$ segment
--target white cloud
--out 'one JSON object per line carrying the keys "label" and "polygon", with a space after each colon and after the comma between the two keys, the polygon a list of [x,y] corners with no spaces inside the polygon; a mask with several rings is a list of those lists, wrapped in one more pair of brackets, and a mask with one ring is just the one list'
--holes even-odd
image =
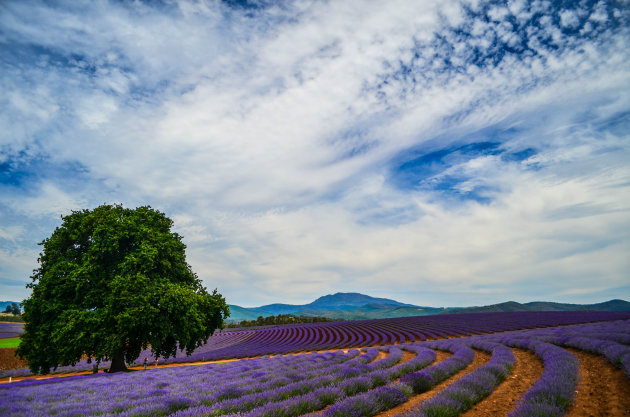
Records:
{"label": "white cloud", "polygon": [[[627,29],[597,33],[599,37],[583,38],[562,31],[579,25],[578,16],[591,16],[590,31],[610,18],[602,4],[589,11],[553,10],[551,3],[510,1],[506,7],[487,7],[489,19],[467,13],[459,2],[295,2],[247,13],[216,3],[182,1],[162,8],[102,1],[87,9],[68,3],[56,7],[11,1],[1,19],[8,45],[38,46],[1,77],[7,111],[0,115],[2,145],[0,161],[14,161],[20,153],[49,159],[53,165],[74,162],[86,168],[77,187],[59,179],[33,175],[24,194],[7,185],[1,203],[34,222],[113,199],[129,205],[150,204],[172,215],[189,248],[190,263],[211,287],[218,286],[234,303],[259,304],[268,301],[304,302],[324,292],[371,290],[385,296],[405,287],[409,302],[434,304],[438,299],[422,298],[427,285],[467,298],[463,301],[440,298],[443,304],[494,302],[493,293],[509,297],[521,283],[531,280],[533,288],[542,288],[550,276],[574,277],[581,287],[599,291],[619,286],[628,263],[620,256],[626,246],[628,200],[610,187],[626,191],[628,135],[598,128],[629,108]],[[462,179],[452,189],[464,194],[486,187],[488,205],[444,195],[440,189],[401,189],[391,181],[392,171],[407,158],[477,140],[501,142],[501,151],[516,152],[531,148],[539,152],[524,161],[507,161],[500,155],[479,155],[453,163],[426,179],[438,184],[449,176]],[[548,297],[569,297],[569,285],[559,278]],[[607,277],[605,286],[587,286],[587,278],[599,272]],[[520,54],[495,49],[501,42],[517,51],[523,43],[530,49]],[[483,2],[469,2],[471,9],[485,14]],[[459,25],[471,34],[465,37],[448,25]]]}
{"label": "white cloud", "polygon": [[34,218],[49,217],[57,217],[63,214],[64,215],[70,214],[71,210],[79,210],[85,207],[87,203],[85,199],[73,196],[70,192],[62,190],[55,184],[49,182],[45,182],[30,196],[24,196],[18,201],[6,202],[16,213]]}
{"label": "white cloud", "polygon": [[564,27],[573,28],[579,25],[579,20],[577,12],[573,10],[563,10],[560,14],[561,21],[561,25]]}

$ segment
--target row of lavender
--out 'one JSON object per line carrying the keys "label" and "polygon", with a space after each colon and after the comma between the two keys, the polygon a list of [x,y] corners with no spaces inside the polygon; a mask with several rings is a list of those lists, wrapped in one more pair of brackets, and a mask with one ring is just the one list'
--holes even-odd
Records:
{"label": "row of lavender", "polygon": [[[170,358],[165,362],[190,362],[251,357],[304,351],[327,350],[344,348],[394,344],[505,331],[630,318],[630,312],[519,312],[517,313],[496,313],[456,314],[343,322],[303,324],[291,326],[231,332],[219,332],[212,336],[205,345],[197,349],[193,355],[187,357],[184,352],[179,352],[175,358]],[[92,367],[85,360],[72,367],[68,366],[58,368],[57,372],[87,370]],[[27,368],[18,370],[0,371],[0,376],[22,376],[30,374]],[[151,351],[144,351],[135,363],[141,364],[145,357],[151,359]],[[109,363],[105,362],[101,367],[108,367]]]}
{"label": "row of lavender", "polygon": [[24,331],[24,327],[23,323],[7,322],[0,322],[0,339],[9,338],[19,337]]}
{"label": "row of lavender", "polygon": [[630,312],[517,312],[507,313],[454,314],[343,322],[306,324],[276,328],[247,331],[218,333],[209,340],[208,344],[197,351],[194,359],[199,360],[221,359],[235,357],[247,357],[273,353],[285,353],[308,350],[334,349],[348,347],[384,345],[487,333],[580,323],[624,319],[630,318]]}
{"label": "row of lavender", "polygon": [[[407,401],[413,395],[430,390],[438,383],[449,378],[472,362],[475,354],[473,348],[493,353],[490,361],[437,393],[428,401],[405,413],[404,417],[427,416],[457,416],[488,395],[508,376],[515,361],[510,346],[534,351],[544,363],[544,372],[541,378],[519,402],[511,416],[518,417],[532,415],[562,416],[570,405],[577,385],[578,365],[576,358],[562,347],[569,346],[603,355],[630,375],[630,320],[624,320],[460,338],[363,349],[362,356],[358,350],[241,360],[229,363],[149,370],[125,374],[81,376],[40,381],[26,381],[0,387],[0,415],[68,417],[82,415],[119,416],[225,416],[237,417],[321,415],[326,416],[372,416]],[[451,351],[452,355],[440,362],[432,364],[436,357],[434,349]],[[403,362],[403,349],[415,354],[412,360]],[[389,353],[384,357],[379,357],[379,350]]]}

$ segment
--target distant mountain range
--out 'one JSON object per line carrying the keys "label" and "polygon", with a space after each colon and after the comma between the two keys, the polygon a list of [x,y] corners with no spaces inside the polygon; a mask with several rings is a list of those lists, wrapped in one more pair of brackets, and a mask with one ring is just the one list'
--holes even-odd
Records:
{"label": "distant mountain range", "polygon": [[630,311],[630,302],[622,300],[616,299],[600,303],[592,304],[573,304],[549,302],[531,302],[522,304],[514,301],[510,301],[498,304],[478,307],[472,307],[452,309],[449,313],[471,313],[494,312],[540,311]]}
{"label": "distant mountain range", "polygon": [[[431,307],[411,305],[385,298],[377,298],[358,293],[338,293],[323,296],[310,303],[302,305],[282,304],[278,303],[249,308],[242,307],[237,305],[230,305],[230,315],[228,322],[239,322],[243,320],[254,320],[261,316],[265,317],[273,315],[284,314],[325,317],[335,320],[355,320],[417,316],[452,313],[516,312],[523,311],[630,311],[630,302],[617,299],[595,304],[573,304],[549,302],[538,302],[520,303],[513,301],[490,305],[459,308],[447,307]],[[4,310],[13,301],[0,301],[0,312]]]}
{"label": "distant mountain range", "polygon": [[236,305],[230,305],[231,314],[228,321],[237,322],[244,320],[254,320],[260,316],[266,317],[271,315],[286,314],[326,317],[332,319],[354,320],[416,316],[450,313],[501,312],[536,311],[630,311],[630,302],[622,300],[613,300],[596,304],[572,304],[548,302],[533,302],[521,304],[513,301],[485,306],[459,308],[418,306],[399,302],[394,300],[383,298],[377,298],[358,293],[338,293],[330,295],[325,295],[308,304],[301,305],[283,304],[276,303],[257,307],[247,308]]}
{"label": "distant mountain range", "polygon": [[230,305],[231,314],[228,321],[237,322],[243,320],[253,320],[260,316],[266,317],[271,315],[286,314],[327,317],[333,319],[358,320],[363,319],[400,317],[436,314],[446,310],[443,308],[421,307],[384,298],[377,298],[358,293],[337,293],[330,295],[323,296],[308,304],[301,305],[283,304],[271,304],[258,307],[247,308],[235,305]]}

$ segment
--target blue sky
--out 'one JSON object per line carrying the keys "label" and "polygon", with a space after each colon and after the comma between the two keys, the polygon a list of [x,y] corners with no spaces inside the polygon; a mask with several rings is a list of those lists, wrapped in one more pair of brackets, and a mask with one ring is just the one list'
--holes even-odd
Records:
{"label": "blue sky", "polygon": [[37,263],[40,242],[60,224],[60,215],[116,201],[130,207],[149,205],[170,215],[188,247],[187,260],[209,288],[218,288],[230,303],[251,306],[275,302],[303,303],[330,292],[355,291],[421,305],[456,306],[539,300],[586,303],[630,297],[630,50],[630,8],[626,2],[584,1],[288,1],[98,1],[92,2],[15,0],[0,3],[0,239],[0,299],[21,300],[29,295],[25,285]]}

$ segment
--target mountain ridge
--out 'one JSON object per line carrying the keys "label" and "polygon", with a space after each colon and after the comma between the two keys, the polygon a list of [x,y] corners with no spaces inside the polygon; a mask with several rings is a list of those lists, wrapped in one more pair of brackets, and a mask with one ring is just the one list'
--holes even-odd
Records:
{"label": "mountain ridge", "polygon": [[456,308],[442,307],[429,307],[403,303],[392,299],[373,297],[359,293],[338,293],[321,296],[311,303],[299,305],[277,303],[248,308],[230,304],[232,314],[228,320],[232,322],[255,319],[259,316],[266,317],[272,315],[287,314],[324,317],[337,320],[356,320],[382,318],[390,318],[451,313],[454,314],[484,312],[550,311],[630,311],[630,302],[623,300],[616,299],[594,304],[576,304],[539,301],[520,303],[513,301],[483,306],[461,307]]}

